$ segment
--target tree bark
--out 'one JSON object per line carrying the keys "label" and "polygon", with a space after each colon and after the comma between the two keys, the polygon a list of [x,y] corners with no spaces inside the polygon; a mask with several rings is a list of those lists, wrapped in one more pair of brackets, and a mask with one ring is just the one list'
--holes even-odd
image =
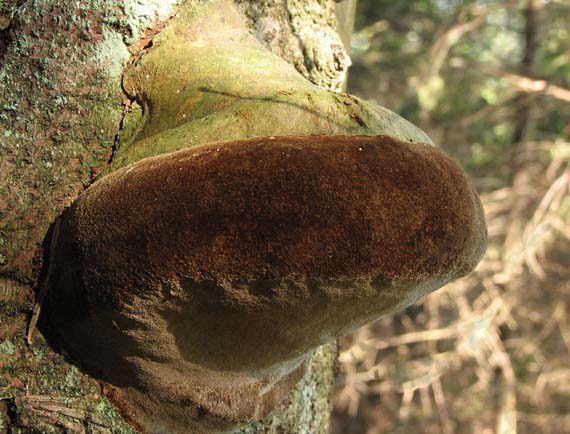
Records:
{"label": "tree bark", "polygon": [[[89,0],[80,2],[61,0],[0,2],[0,381],[0,434],[45,432],[136,433],[103,395],[100,383],[80,370],[57,348],[50,346],[39,332],[29,346],[25,338],[35,298],[48,267],[49,246],[55,220],[106,167],[129,133],[133,111],[138,110],[121,87],[123,72],[152,43],[153,39],[176,15],[180,0]],[[243,19],[267,48],[290,62],[307,78],[321,87],[339,91],[343,85],[349,60],[336,29],[335,4],[333,0],[289,1],[263,0],[235,0],[244,13]],[[328,345],[319,349],[312,358],[307,373],[294,391],[267,420],[239,429],[239,433],[328,433],[336,345]],[[349,24],[343,26],[344,35],[348,33]],[[343,23],[353,21],[344,15]]]}

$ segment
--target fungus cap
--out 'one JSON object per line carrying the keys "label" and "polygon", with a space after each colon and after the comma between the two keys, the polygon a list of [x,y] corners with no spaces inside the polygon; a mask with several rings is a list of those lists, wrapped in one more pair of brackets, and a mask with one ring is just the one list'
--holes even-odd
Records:
{"label": "fungus cap", "polygon": [[175,432],[198,428],[203,432],[214,432],[265,416],[302,376],[304,363],[314,348],[379,317],[405,307],[426,294],[471,271],[483,255],[486,244],[486,228],[481,204],[471,183],[455,161],[433,146],[403,142],[388,136],[293,136],[260,138],[207,144],[141,160],[102,178],[85,191],[62,218],[61,234],[55,248],[53,279],[47,309],[60,343],[79,363],[107,384],[107,391],[125,415],[147,432]]}

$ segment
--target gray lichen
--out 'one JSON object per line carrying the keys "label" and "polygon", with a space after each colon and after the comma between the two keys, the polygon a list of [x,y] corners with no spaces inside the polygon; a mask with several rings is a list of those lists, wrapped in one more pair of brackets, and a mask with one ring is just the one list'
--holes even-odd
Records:
{"label": "gray lichen", "polygon": [[235,431],[233,434],[275,434],[286,433],[309,434],[328,434],[330,430],[330,416],[332,408],[331,386],[334,380],[334,373],[337,356],[337,344],[328,344],[317,349],[311,358],[305,375],[289,396],[266,420]]}
{"label": "gray lichen", "polygon": [[169,17],[179,0],[91,0],[80,2],[64,2],[50,0],[43,2],[10,1],[0,3],[0,28],[3,44],[0,48],[0,163],[0,237],[0,276],[11,276],[23,281],[33,279],[36,272],[33,262],[50,223],[90,183],[109,159],[123,113],[123,94],[121,88],[121,73],[134,49],[127,44],[139,40],[150,26],[159,26],[161,21]]}

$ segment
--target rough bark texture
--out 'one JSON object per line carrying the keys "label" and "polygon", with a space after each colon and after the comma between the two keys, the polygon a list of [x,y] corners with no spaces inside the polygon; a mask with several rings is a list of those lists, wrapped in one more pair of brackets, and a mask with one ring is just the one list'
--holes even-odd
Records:
{"label": "rough bark texture", "polygon": [[[241,0],[236,0],[242,7],[249,19],[249,24],[260,41],[274,53],[290,61],[298,71],[311,81],[321,87],[335,91],[340,91],[346,78],[346,72],[351,63],[337,29],[338,23],[334,1],[326,0],[265,0],[253,2]],[[351,17],[349,11],[341,10],[342,17]]]}
{"label": "rough bark texture", "polygon": [[[39,333],[31,346],[27,346],[24,339],[45,252],[42,244],[49,244],[49,230],[55,219],[100,173],[112,157],[118,134],[124,129],[123,120],[127,99],[121,88],[122,72],[127,63],[150,43],[165,21],[175,12],[176,0],[91,0],[83,1],[47,0],[42,2],[28,1],[0,2],[0,386],[0,433],[68,432],[121,433],[134,432],[102,395],[100,385],[51,348]],[[338,90],[348,63],[347,58],[334,33],[333,0],[278,4],[253,1],[240,3],[248,12],[253,27],[265,28],[260,18],[272,12],[286,18],[288,26],[275,26],[271,32],[280,47],[296,47],[278,51],[314,82]],[[336,348],[327,345],[314,354],[307,374],[296,389],[267,422],[242,429],[239,433],[324,433],[328,431],[332,374]],[[306,25],[324,36],[317,41],[306,38]]]}

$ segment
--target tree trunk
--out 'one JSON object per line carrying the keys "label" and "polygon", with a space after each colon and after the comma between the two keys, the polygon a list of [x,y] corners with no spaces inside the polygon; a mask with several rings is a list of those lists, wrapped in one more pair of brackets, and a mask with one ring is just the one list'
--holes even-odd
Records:
{"label": "tree trunk", "polygon": [[[80,370],[57,349],[50,346],[38,331],[30,345],[26,344],[27,329],[42,278],[49,270],[49,246],[55,220],[107,166],[116,151],[128,141],[138,107],[122,89],[123,72],[153,44],[153,38],[177,16],[177,9],[185,2],[178,0],[89,0],[85,1],[55,0],[35,1],[10,0],[0,3],[0,385],[0,434],[45,432],[136,433],[103,395],[100,384]],[[335,4],[333,0],[263,0],[235,0],[244,21],[268,49],[292,63],[305,77],[321,87],[337,91],[342,87],[349,61],[336,29]],[[241,429],[239,433],[328,433],[333,375],[336,353],[335,344],[321,347],[312,357],[307,373],[294,391],[267,420]],[[342,20],[345,36],[352,20],[344,16]],[[354,14],[354,7],[340,9],[349,14]],[[196,0],[185,3],[202,4]]]}

